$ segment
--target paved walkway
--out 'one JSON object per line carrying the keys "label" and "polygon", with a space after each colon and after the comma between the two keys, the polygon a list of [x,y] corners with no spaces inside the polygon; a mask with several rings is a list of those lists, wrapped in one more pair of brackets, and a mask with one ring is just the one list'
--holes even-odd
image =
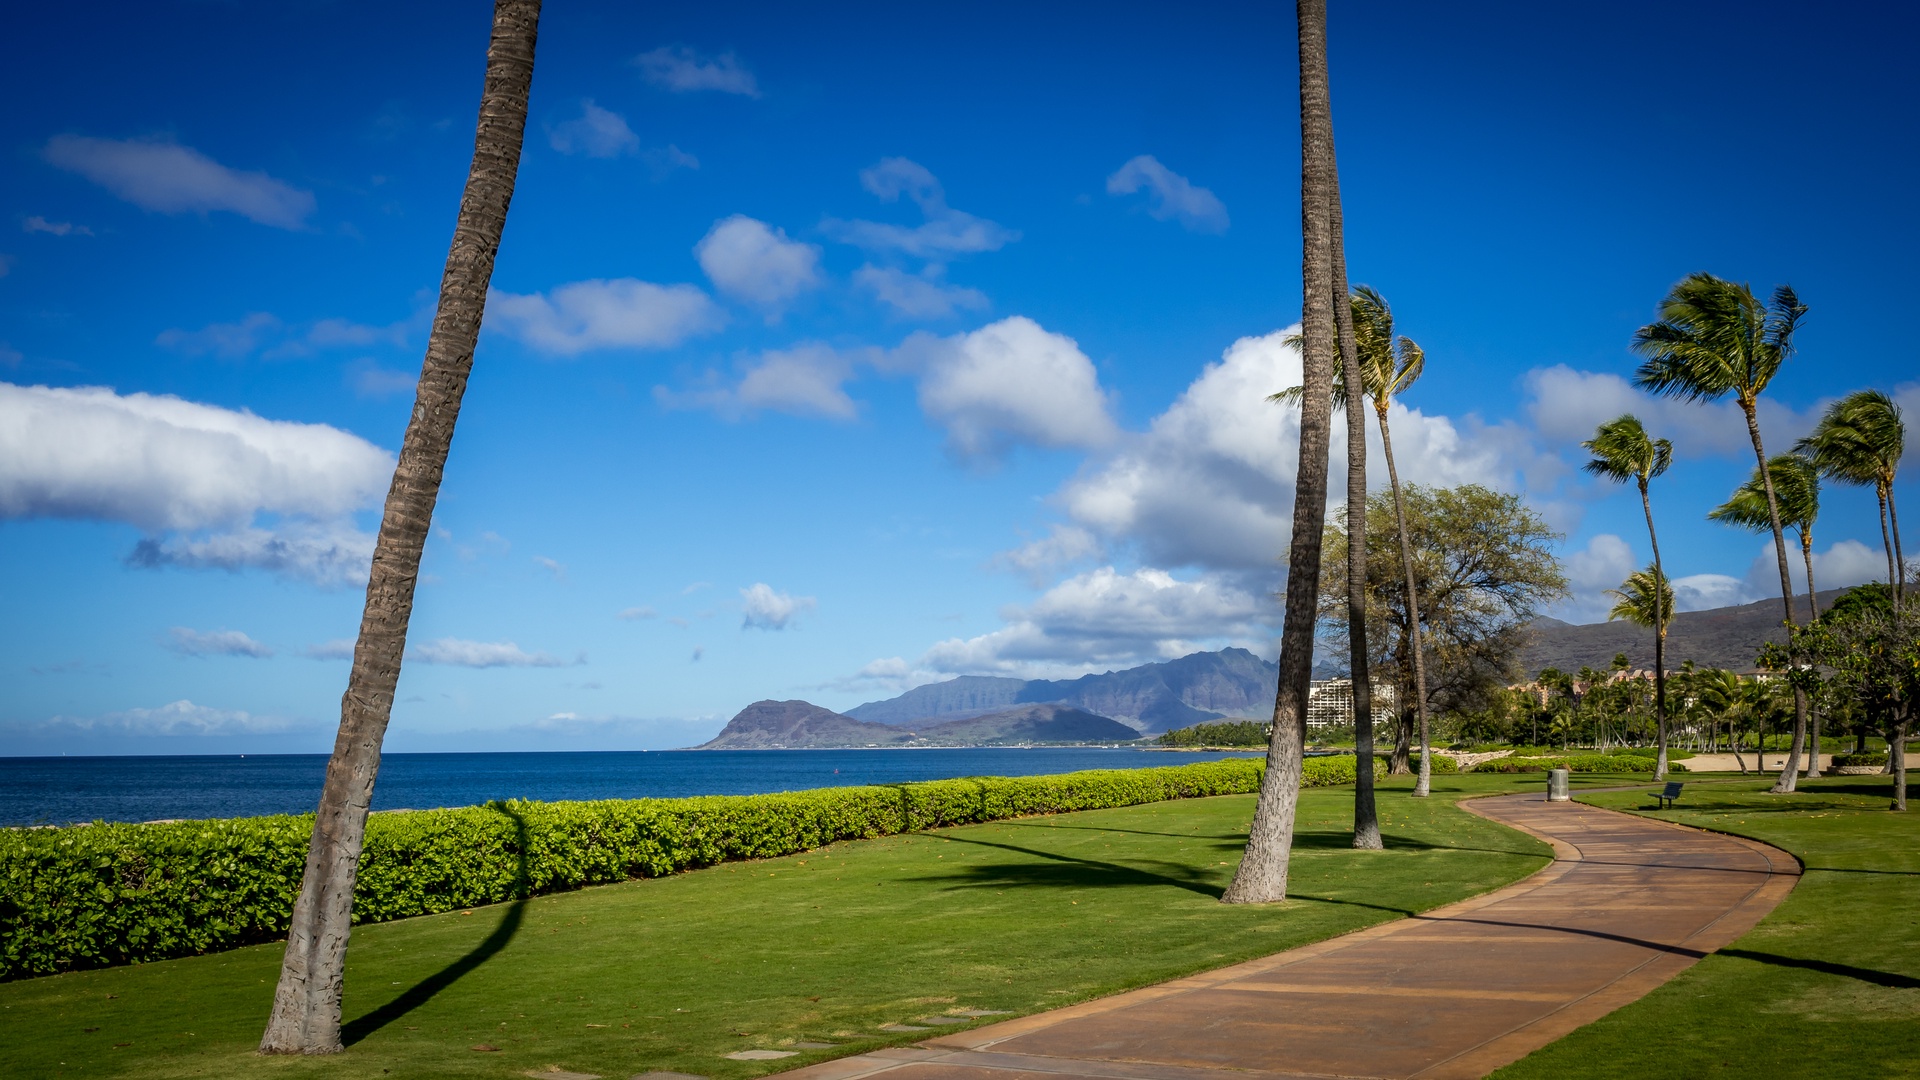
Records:
{"label": "paved walkway", "polygon": [[1122,1080],[1303,1080],[1307,1078],[1478,1078],[1638,998],[1755,925],[1797,883],[1798,865],[1790,855],[1770,846],[1532,795],[1475,799],[1464,807],[1552,842],[1556,862],[1527,880],[1472,900],[1263,959],[1075,1006],[785,1073],[794,1080],[1056,1080],[1070,1076]]}

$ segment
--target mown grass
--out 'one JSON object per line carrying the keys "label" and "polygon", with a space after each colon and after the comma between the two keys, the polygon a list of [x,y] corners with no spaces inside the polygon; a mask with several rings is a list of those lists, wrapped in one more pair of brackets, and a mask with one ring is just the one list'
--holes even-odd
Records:
{"label": "mown grass", "polygon": [[1582,795],[1582,801],[1757,839],[1792,852],[1806,866],[1801,884],[1753,931],[1640,1000],[1496,1073],[1499,1080],[1699,1077],[1848,1078],[1920,1076],[1920,813],[1890,813],[1891,780],[1887,777],[1849,776],[1806,783],[1793,795],[1767,795],[1768,780],[1690,785],[1678,809],[1651,813],[1644,793],[1611,792]]}
{"label": "mown grass", "polygon": [[[1522,877],[1543,865],[1546,846],[1454,808],[1464,794],[1538,788],[1541,777],[1436,777],[1434,800],[1406,799],[1404,779],[1382,785],[1383,854],[1350,851],[1351,788],[1305,792],[1289,903],[1269,907],[1218,904],[1242,849],[1253,797],[1232,796],[1038,818],[836,845],[802,855],[355,929],[345,999],[347,1054],[321,1059],[264,1058],[251,1053],[265,1018],[281,950],[275,945],[133,967],[73,973],[0,985],[0,1076],[508,1077],[553,1067],[614,1077],[661,1069],[733,1080],[925,1035],[880,1032],[879,1027],[973,1008],[1028,1013],[1251,958],[1454,901]],[[799,1042],[836,1043],[773,1062],[732,1062],[731,1051],[792,1048]]]}

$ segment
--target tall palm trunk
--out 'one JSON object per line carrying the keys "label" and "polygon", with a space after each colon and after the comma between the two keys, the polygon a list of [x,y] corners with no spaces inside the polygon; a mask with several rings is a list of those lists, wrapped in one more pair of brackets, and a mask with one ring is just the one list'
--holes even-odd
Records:
{"label": "tall palm trunk", "polygon": [[1305,707],[1309,691],[1326,506],[1336,305],[1333,288],[1330,208],[1332,137],[1326,45],[1326,0],[1297,0],[1301,95],[1303,271],[1303,387],[1300,438],[1274,720],[1265,772],[1244,856],[1221,900],[1228,903],[1271,902],[1285,899],[1305,737]]}
{"label": "tall palm trunk", "polygon": [[1426,694],[1426,685],[1419,599],[1410,536],[1391,438],[1387,406],[1378,404],[1376,411],[1394,504],[1403,577],[1405,603],[1408,617],[1407,638],[1409,646],[1413,707],[1417,720],[1421,754],[1421,762],[1414,792],[1415,797],[1427,797],[1430,792],[1431,768],[1430,725]]}
{"label": "tall palm trunk", "polygon": [[[1785,619],[1790,634],[1796,625],[1793,608],[1793,595],[1787,550],[1774,487],[1768,466],[1758,425],[1755,405],[1752,399],[1743,397],[1740,403],[1745,415],[1751,438],[1759,463],[1759,472],[1766,496],[1771,530],[1774,539],[1781,582]],[[1789,750],[1780,779],[1771,790],[1777,794],[1795,791],[1799,761],[1806,735],[1808,704],[1805,690],[1794,686],[1794,724]]]}
{"label": "tall palm trunk", "polygon": [[[1820,765],[1822,729],[1822,718],[1818,703],[1809,694],[1809,729],[1808,748],[1804,773],[1806,779],[1817,779],[1822,775]],[[1817,592],[1814,575],[1813,542],[1811,527],[1799,529],[1804,564],[1808,582],[1807,602],[1809,611],[1809,625],[1818,619]]]}
{"label": "tall palm trunk", "polygon": [[273,1010],[259,1048],[264,1053],[331,1053],[340,1051],[341,997],[358,859],[401,664],[421,558],[481,323],[488,287],[517,174],[531,82],[540,0],[497,0],[472,163],[461,202],[417,392],[375,545],[365,606],[335,746],[327,768],[302,884],[294,909]]}
{"label": "tall palm trunk", "polygon": [[1889,526],[1889,494],[1890,486],[1883,479],[1876,481],[1876,493],[1879,505],[1880,523],[1883,535],[1883,547],[1888,563],[1888,583],[1890,590],[1895,589],[1897,577],[1895,548],[1892,542]]}
{"label": "tall palm trunk", "polygon": [[1655,631],[1655,704],[1657,751],[1655,780],[1664,780],[1668,772],[1668,721],[1664,651],[1667,621],[1672,616],[1664,610],[1666,588],[1662,561],[1657,541],[1657,534],[1651,512],[1648,480],[1643,476],[1639,481],[1654,563],[1654,584],[1653,599]]}
{"label": "tall palm trunk", "polygon": [[1897,517],[1897,509],[1891,478],[1887,486],[1887,507],[1897,571],[1893,586],[1896,601],[1903,600],[1907,571]]}
{"label": "tall palm trunk", "polygon": [[1344,258],[1343,215],[1339,192],[1337,161],[1330,144],[1331,172],[1328,210],[1336,337],[1345,386],[1350,389],[1346,414],[1347,444],[1348,621],[1350,650],[1350,681],[1356,733],[1356,783],[1352,848],[1359,850],[1384,850],[1378,823],[1373,770],[1372,682],[1366,629],[1368,548],[1366,444],[1364,420],[1359,414],[1366,394],[1356,391],[1363,387]]}

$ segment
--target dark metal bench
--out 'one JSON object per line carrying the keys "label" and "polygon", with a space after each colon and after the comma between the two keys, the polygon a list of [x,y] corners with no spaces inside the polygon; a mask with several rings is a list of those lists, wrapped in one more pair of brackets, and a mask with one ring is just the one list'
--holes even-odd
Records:
{"label": "dark metal bench", "polygon": [[1670,808],[1681,795],[1684,784],[1683,782],[1667,782],[1662,791],[1653,793],[1658,801],[1660,808]]}

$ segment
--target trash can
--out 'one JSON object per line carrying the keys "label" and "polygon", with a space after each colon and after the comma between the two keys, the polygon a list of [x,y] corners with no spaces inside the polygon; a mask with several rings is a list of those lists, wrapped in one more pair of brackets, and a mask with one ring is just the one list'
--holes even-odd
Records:
{"label": "trash can", "polygon": [[1548,775],[1548,791],[1547,800],[1551,802],[1561,802],[1570,801],[1570,770],[1565,768],[1553,768]]}

